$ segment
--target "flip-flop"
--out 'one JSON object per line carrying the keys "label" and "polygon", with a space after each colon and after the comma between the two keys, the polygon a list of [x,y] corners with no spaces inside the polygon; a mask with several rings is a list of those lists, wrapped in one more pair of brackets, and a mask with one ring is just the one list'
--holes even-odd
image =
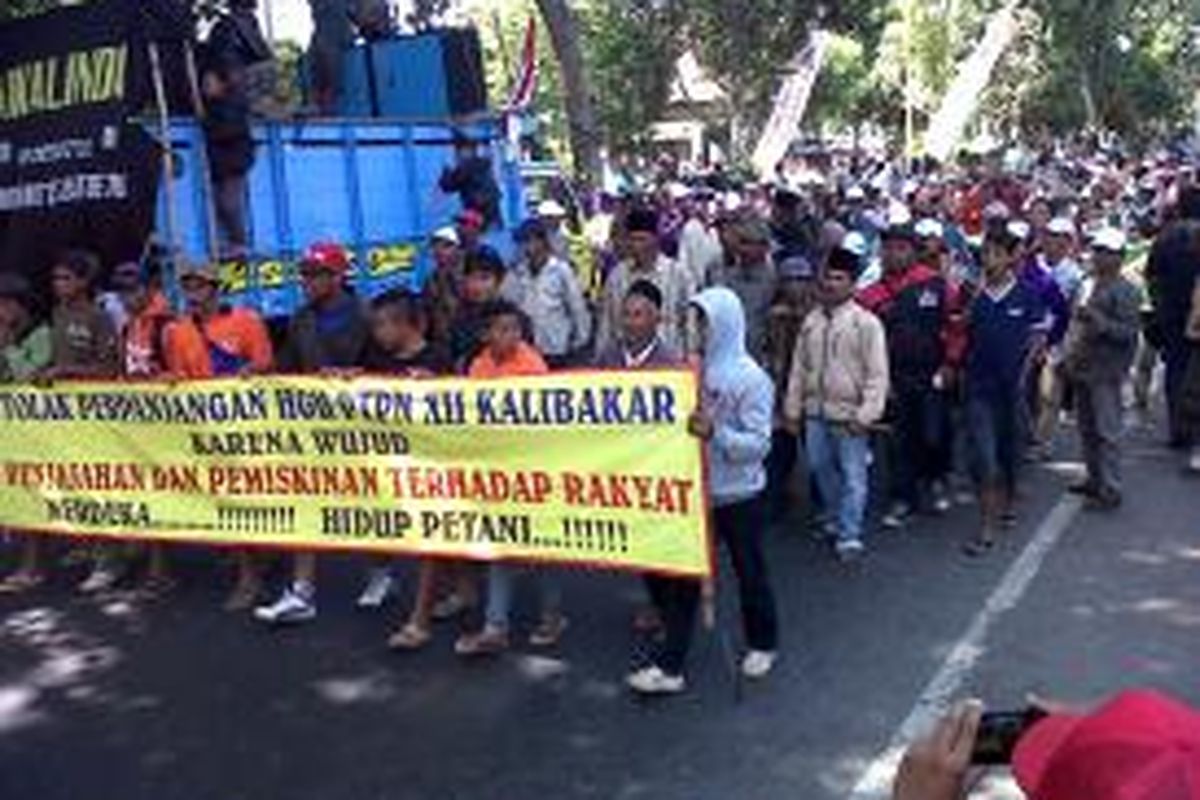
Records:
{"label": "flip-flop", "polygon": [[7,594],[18,594],[35,588],[44,582],[45,578],[40,574],[19,573],[19,574],[12,575],[0,582],[0,593]]}
{"label": "flip-flop", "polygon": [[994,549],[995,545],[995,540],[981,540],[977,539],[966,543],[963,547],[963,553],[969,557],[976,558],[984,556]]}
{"label": "flip-flop", "polygon": [[388,649],[412,651],[423,648],[431,639],[432,635],[430,631],[410,624],[405,626],[391,636],[387,641]]}

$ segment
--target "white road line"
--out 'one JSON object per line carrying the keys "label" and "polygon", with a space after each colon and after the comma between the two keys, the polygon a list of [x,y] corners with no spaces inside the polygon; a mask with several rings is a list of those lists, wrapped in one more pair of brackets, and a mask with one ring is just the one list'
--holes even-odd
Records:
{"label": "white road line", "polygon": [[985,643],[989,630],[999,617],[1017,605],[1041,567],[1045,559],[1079,512],[1081,504],[1078,498],[1064,496],[1044,519],[1031,540],[1010,567],[964,633],[952,648],[941,667],[923,690],[913,708],[892,737],[887,748],[871,762],[851,791],[849,800],[879,800],[890,796],[892,781],[906,747],[915,738],[928,730],[936,719],[948,706],[986,650]]}

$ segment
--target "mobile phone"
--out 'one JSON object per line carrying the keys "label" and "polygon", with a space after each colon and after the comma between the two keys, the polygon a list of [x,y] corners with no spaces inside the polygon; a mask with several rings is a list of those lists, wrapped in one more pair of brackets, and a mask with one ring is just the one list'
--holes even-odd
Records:
{"label": "mobile phone", "polygon": [[1047,712],[1039,708],[1031,707],[1020,711],[989,712],[983,713],[972,754],[971,764],[984,766],[1009,764],[1018,741],[1034,724],[1047,716]]}

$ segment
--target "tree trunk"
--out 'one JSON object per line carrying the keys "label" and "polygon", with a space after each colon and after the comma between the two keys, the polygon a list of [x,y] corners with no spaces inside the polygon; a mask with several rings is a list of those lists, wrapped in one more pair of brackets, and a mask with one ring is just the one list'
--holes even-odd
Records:
{"label": "tree trunk", "polygon": [[576,16],[568,4],[568,0],[536,0],[539,10],[546,25],[560,66],[565,94],[565,101],[570,133],[570,143],[578,178],[591,182],[596,181],[601,174],[600,144],[590,84],[585,68]]}

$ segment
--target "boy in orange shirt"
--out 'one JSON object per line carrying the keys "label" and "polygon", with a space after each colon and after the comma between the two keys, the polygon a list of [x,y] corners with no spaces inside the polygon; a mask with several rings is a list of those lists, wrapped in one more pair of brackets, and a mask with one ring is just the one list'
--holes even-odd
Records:
{"label": "boy in orange shirt", "polygon": [[[541,354],[523,338],[523,312],[511,302],[497,300],[488,304],[483,312],[487,322],[484,348],[472,362],[468,374],[471,378],[486,379],[548,374],[549,370]],[[509,618],[512,602],[514,570],[509,566],[494,561],[488,568],[488,599],[483,630],[464,635],[456,642],[455,649],[459,655],[467,656],[495,654],[507,649],[509,642]],[[560,611],[557,587],[552,584],[544,587],[542,621],[530,637],[530,642],[536,646],[548,646],[556,643],[567,624]]]}

